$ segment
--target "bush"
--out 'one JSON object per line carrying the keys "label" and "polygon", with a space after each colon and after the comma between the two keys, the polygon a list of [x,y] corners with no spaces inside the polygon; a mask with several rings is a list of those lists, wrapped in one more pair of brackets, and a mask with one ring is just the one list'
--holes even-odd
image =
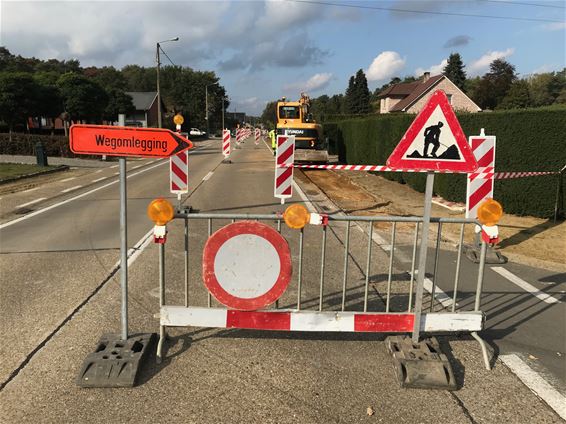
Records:
{"label": "bush", "polygon": [[[458,118],[465,135],[477,135],[483,127],[487,135],[497,135],[496,146],[496,171],[559,171],[566,163],[566,143],[564,139],[566,132],[566,108],[555,108],[527,109],[486,113],[473,113],[459,114]],[[332,154],[338,154],[341,163],[383,165],[413,120],[415,115],[392,114],[372,116],[368,118],[325,123],[324,130],[330,142],[330,150]],[[551,217],[554,212],[558,175],[504,180],[496,180],[494,197],[502,203],[506,212],[518,215],[529,215],[543,217]],[[440,174],[435,177],[435,193],[448,200],[465,202],[466,188],[466,180],[465,175]],[[380,174],[387,178],[407,184],[423,193],[425,184],[425,174],[392,172]]]}

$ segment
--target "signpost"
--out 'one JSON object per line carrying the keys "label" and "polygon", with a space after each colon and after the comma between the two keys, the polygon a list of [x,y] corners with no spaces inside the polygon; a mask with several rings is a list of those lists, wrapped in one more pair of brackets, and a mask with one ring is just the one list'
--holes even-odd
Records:
{"label": "signpost", "polygon": [[[70,148],[75,154],[119,156],[120,186],[120,277],[122,301],[121,306],[121,334],[118,340],[102,338],[98,345],[106,347],[103,351],[99,349],[86,358],[77,380],[78,384],[84,387],[130,387],[135,384],[138,368],[150,342],[151,336],[136,336],[134,340],[128,340],[128,306],[127,207],[126,157],[139,157],[164,158],[193,148],[192,142],[178,134],[164,129],[115,126],[87,125],[79,124],[70,127]],[[144,347],[132,355],[132,343],[139,343]],[[116,358],[109,356],[106,350],[109,345]],[[126,371],[117,374],[111,371],[115,367]],[[130,366],[122,366],[120,362],[130,362]]]}
{"label": "signpost", "polygon": [[102,155],[128,157],[138,157],[165,158],[193,147],[192,142],[178,134],[166,129],[108,126],[75,124],[70,129],[70,148],[75,154]]}
{"label": "signpost", "polygon": [[395,170],[427,171],[422,233],[419,255],[416,296],[414,311],[414,325],[412,339],[413,343],[419,343],[422,302],[428,244],[428,235],[430,223],[434,178],[434,171],[441,172],[467,173],[477,171],[478,165],[464,134],[444,92],[437,90],[414,120],[401,140],[388,159],[386,165]]}

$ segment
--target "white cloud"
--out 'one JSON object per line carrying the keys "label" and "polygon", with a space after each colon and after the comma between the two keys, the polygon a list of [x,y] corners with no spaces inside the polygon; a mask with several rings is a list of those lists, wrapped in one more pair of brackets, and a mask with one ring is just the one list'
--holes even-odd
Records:
{"label": "white cloud", "polygon": [[514,53],[515,49],[513,48],[509,48],[503,51],[490,51],[485,54],[478,59],[474,61],[466,67],[470,76],[476,76],[488,70],[490,63],[497,59],[504,59],[510,56]]}
{"label": "white cloud", "polygon": [[285,91],[295,91],[299,92],[304,91],[308,93],[314,92],[321,89],[325,88],[330,82],[334,74],[328,73],[317,73],[310,78],[306,81],[302,81],[289,84],[285,85],[284,88]]}
{"label": "white cloud", "polygon": [[401,57],[397,52],[391,51],[384,51],[377,56],[372,62],[366,72],[366,74],[368,81],[378,81],[388,79],[395,76],[397,72],[404,68],[407,59]]}
{"label": "white cloud", "polygon": [[441,74],[445,66],[447,65],[448,61],[447,59],[443,59],[441,63],[434,65],[427,69],[421,68],[420,67],[415,70],[415,74],[414,75],[418,77],[423,75],[424,72],[430,72],[431,77],[432,76]]}
{"label": "white cloud", "polygon": [[547,31],[555,31],[562,30],[566,29],[566,22],[556,22],[554,23],[549,23],[542,26],[543,29]]}

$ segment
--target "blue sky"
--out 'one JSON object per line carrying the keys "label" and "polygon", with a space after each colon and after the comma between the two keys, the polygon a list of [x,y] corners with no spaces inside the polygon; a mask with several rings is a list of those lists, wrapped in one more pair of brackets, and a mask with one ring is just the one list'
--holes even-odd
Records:
{"label": "blue sky", "polygon": [[[266,102],[281,97],[296,98],[303,89],[313,96],[343,93],[351,75],[361,68],[365,70],[372,90],[387,82],[394,76],[418,75],[427,70],[437,74],[451,52],[460,52],[469,75],[483,75],[494,58],[504,58],[514,65],[520,75],[556,70],[565,67],[565,38],[566,2],[529,0],[481,0],[459,1],[424,0],[356,1],[326,1],[360,8],[281,0],[271,1],[192,2],[146,1],[109,2],[95,1],[49,2],[3,1],[0,5],[0,45],[6,46],[12,53],[42,58],[79,59],[83,66],[113,65],[119,68],[127,64],[154,66],[155,42],[178,36],[180,41],[163,44],[165,50],[174,63],[204,70],[215,70],[233,102],[230,109],[260,114]],[[540,22],[467,17],[445,15],[450,13],[499,16],[549,20],[558,22]],[[374,10],[362,7],[398,9],[435,13],[406,13],[387,10]]]}

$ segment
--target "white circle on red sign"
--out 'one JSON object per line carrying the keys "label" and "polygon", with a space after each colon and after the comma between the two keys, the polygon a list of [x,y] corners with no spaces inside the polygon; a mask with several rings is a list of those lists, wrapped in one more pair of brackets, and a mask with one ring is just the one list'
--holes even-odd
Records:
{"label": "white circle on red sign", "polygon": [[240,310],[255,310],[260,309],[274,302],[284,293],[290,281],[292,273],[291,257],[289,247],[285,239],[276,231],[268,225],[252,221],[242,221],[225,226],[214,233],[207,241],[203,250],[203,281],[208,290],[219,302],[228,307]]}

